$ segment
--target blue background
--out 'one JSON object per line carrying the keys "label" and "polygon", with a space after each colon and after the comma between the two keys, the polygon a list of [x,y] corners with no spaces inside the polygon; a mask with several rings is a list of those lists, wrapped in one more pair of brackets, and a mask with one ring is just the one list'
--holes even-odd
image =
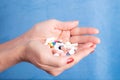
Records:
{"label": "blue background", "polygon": [[58,19],[63,21],[72,20],[79,20],[80,22],[80,26],[86,26],[95,27],[99,29],[101,33],[97,36],[101,38],[101,44],[98,45],[96,50],[95,52],[84,59],[76,65],[70,69],[66,71],[60,75],[56,77],[54,77],[48,74],[42,70],[37,68],[31,64],[23,62],[12,67],[1,73],[0,74],[0,80],[9,79],[26,79],[53,80],[120,80],[120,28],[120,0],[0,0],[0,43],[3,43],[17,37],[30,29],[34,24],[39,22],[45,20],[53,18]]}

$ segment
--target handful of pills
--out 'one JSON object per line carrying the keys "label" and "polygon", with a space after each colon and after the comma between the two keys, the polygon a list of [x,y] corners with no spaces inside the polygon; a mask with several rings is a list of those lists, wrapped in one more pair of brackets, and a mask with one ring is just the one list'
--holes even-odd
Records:
{"label": "handful of pills", "polygon": [[45,45],[48,45],[50,47],[48,48],[52,48],[57,51],[54,53],[54,56],[66,56],[75,54],[76,49],[77,51],[78,43],[71,44],[70,42],[65,42],[65,43],[61,41],[63,40],[57,40],[54,38],[48,38],[45,43]]}

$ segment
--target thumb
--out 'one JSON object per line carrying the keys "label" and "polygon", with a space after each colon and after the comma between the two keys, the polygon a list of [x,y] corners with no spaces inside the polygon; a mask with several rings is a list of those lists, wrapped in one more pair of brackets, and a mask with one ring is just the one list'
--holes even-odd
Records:
{"label": "thumb", "polygon": [[49,60],[50,65],[49,63],[50,66],[58,67],[62,67],[73,62],[75,60],[70,56],[57,56],[59,57],[55,56],[51,56],[53,57]]}
{"label": "thumb", "polygon": [[70,30],[75,27],[78,26],[79,22],[80,21],[68,21],[70,22],[65,22],[59,23],[61,24],[57,26],[57,29],[62,30]]}
{"label": "thumb", "polygon": [[88,55],[93,51],[96,46],[95,45],[89,48],[83,49],[79,51],[74,55],[70,55],[73,57],[74,60],[75,61],[70,64],[64,66],[64,67],[62,68],[67,69],[78,63],[79,61]]}

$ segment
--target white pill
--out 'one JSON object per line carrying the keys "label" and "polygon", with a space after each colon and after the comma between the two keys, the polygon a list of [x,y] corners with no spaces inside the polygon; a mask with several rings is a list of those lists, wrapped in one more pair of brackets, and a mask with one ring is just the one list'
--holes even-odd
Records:
{"label": "white pill", "polygon": [[74,44],[71,45],[73,46],[78,46],[78,43],[74,43]]}
{"label": "white pill", "polygon": [[55,50],[60,50],[59,47],[60,46],[64,46],[64,44],[62,43],[56,43],[54,47]]}
{"label": "white pill", "polygon": [[54,56],[60,56],[60,54],[56,53],[55,52]]}
{"label": "white pill", "polygon": [[[54,44],[54,49],[57,50],[57,53],[54,54],[54,56],[59,56],[63,54],[65,52],[59,48],[62,46],[64,47],[64,48],[69,50],[67,53],[70,55],[75,54],[75,50],[77,50],[78,46],[77,48],[78,44],[79,43],[70,44],[72,43],[68,42],[63,43],[62,40],[58,40],[61,42],[56,42],[55,46]],[[48,44],[55,41],[57,39],[53,38],[50,38],[46,39],[45,45],[49,45]]]}
{"label": "white pill", "polygon": [[74,49],[71,49],[69,52],[70,56],[71,55],[75,53]]}

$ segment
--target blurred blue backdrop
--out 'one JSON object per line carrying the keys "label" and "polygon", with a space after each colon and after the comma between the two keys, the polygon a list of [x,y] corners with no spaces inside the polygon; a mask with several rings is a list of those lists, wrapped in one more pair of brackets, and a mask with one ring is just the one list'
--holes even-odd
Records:
{"label": "blurred blue backdrop", "polygon": [[21,79],[30,79],[37,80],[35,79],[44,80],[120,80],[120,41],[120,20],[120,0],[0,0],[0,43],[3,43],[10,40],[15,38],[27,31],[36,23],[40,22],[41,21],[53,18],[58,19],[63,21],[72,20],[79,20],[80,22],[80,26],[93,27],[95,27],[99,29],[101,33],[97,36],[101,38],[101,44],[98,45],[96,50],[95,52],[84,59],[76,65],[70,69],[66,71],[60,75],[56,77],[54,77],[48,74],[42,70],[37,68],[31,64],[23,62],[12,67],[1,73],[0,74],[0,80],[10,79],[12,80]]}

